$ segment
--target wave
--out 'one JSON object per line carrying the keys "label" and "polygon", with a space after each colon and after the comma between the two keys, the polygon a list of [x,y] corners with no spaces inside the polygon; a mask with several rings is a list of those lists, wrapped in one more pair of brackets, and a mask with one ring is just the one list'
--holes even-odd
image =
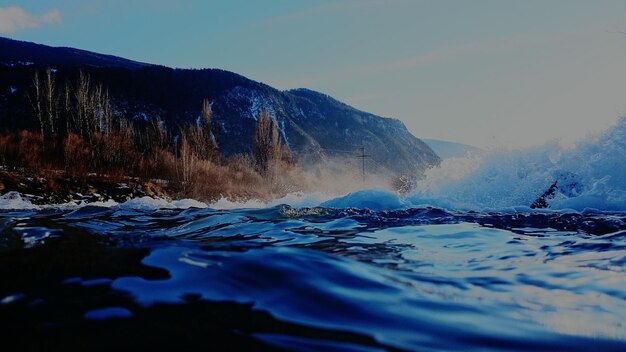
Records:
{"label": "wave", "polygon": [[0,196],[0,210],[22,210],[39,209],[40,207],[34,204],[28,200],[23,198],[19,192],[12,191]]}
{"label": "wave", "polygon": [[272,207],[280,205],[288,205],[295,208],[302,208],[306,207],[310,208],[320,206],[320,204],[332,198],[331,195],[319,192],[306,193],[302,192],[294,192],[286,195],[287,196],[270,201],[253,200],[237,201],[231,200],[226,198],[222,198],[207,205],[212,209],[222,210],[248,208],[261,208]]}
{"label": "wave", "polygon": [[368,209],[376,211],[401,209],[410,207],[410,205],[407,201],[402,199],[394,192],[382,189],[367,189],[353,192],[341,197],[335,198],[327,201],[320,204],[321,207],[338,208],[349,208]]}
{"label": "wave", "polygon": [[122,203],[111,200],[100,202],[71,202],[59,204],[52,204],[40,205],[32,203],[27,196],[15,191],[12,191],[0,196],[0,210],[39,210],[50,209],[73,210],[79,209],[87,206],[92,207],[119,209],[120,210],[151,211],[165,209],[209,208],[217,210],[242,209],[255,209],[273,207],[280,205],[288,205],[295,208],[310,208],[319,206],[323,202],[333,197],[329,195],[317,192],[313,193],[306,193],[298,192],[290,193],[281,198],[270,201],[253,200],[240,201],[236,201],[225,198],[221,198],[213,202],[207,203],[192,199],[167,200],[160,198],[154,198],[146,196],[132,199]]}
{"label": "wave", "polygon": [[82,208],[87,206],[92,207],[109,208],[127,210],[137,210],[146,211],[162,209],[176,209],[199,208],[209,208],[208,204],[192,199],[185,199],[169,201],[164,199],[152,198],[147,196],[136,198],[120,203],[110,200],[102,202],[71,202],[59,204],[54,204],[38,205],[31,202],[27,197],[16,191],[12,191],[0,196],[0,210],[35,210],[54,209],[73,210]]}
{"label": "wave", "polygon": [[531,206],[535,201],[543,199],[545,207],[557,210],[570,209],[580,211],[591,209],[611,211],[626,211],[626,118],[621,118],[611,129],[599,135],[588,138],[570,147],[562,146],[555,142],[539,147],[522,150],[494,152],[478,157],[445,160],[440,167],[428,170],[425,178],[419,182],[415,192],[406,198],[410,204],[434,204],[441,207],[468,210],[498,209],[514,206]]}
{"label": "wave", "polygon": [[445,159],[440,166],[427,170],[425,177],[418,182],[414,191],[403,198],[394,192],[381,189],[361,190],[321,203],[322,207],[345,208],[364,208],[372,210],[394,210],[427,206],[444,209],[482,211],[529,211],[533,208],[546,208],[559,211],[626,211],[626,118],[621,118],[612,128],[601,134],[590,137],[572,146],[563,146],[555,141],[542,146],[520,150],[500,151],[460,158]]}

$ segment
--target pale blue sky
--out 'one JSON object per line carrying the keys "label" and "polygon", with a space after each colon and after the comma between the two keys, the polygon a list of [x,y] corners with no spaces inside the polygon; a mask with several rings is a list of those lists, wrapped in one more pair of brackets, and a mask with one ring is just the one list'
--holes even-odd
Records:
{"label": "pale blue sky", "polygon": [[[556,138],[576,139],[607,125],[626,112],[626,33],[626,0],[355,0],[333,1],[277,0],[173,1],[121,0],[99,1],[21,0],[0,2],[0,35],[56,46],[70,46],[175,67],[195,68],[212,67],[230,70],[281,89],[306,87],[327,93],[360,109],[399,119],[417,136],[458,141],[488,148],[535,145]],[[23,10],[21,22],[16,21],[16,12],[6,12],[13,5]]]}

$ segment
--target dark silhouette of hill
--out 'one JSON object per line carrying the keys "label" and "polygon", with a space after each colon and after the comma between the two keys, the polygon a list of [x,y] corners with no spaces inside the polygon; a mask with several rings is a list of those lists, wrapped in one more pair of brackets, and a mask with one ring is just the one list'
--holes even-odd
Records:
{"label": "dark silhouette of hill", "polygon": [[30,62],[35,64],[48,65],[60,65],[64,66],[68,65],[81,66],[106,67],[119,67],[129,69],[137,69],[151,65],[109,55],[100,54],[78,49],[63,47],[54,47],[6,38],[0,37],[0,59],[6,63]]}

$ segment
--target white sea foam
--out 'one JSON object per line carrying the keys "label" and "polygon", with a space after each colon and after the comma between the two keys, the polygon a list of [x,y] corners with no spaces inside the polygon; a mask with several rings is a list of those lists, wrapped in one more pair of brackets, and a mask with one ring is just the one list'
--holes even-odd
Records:
{"label": "white sea foam", "polygon": [[23,198],[19,192],[12,191],[0,196],[0,210],[18,210],[41,209],[36,205],[32,204],[29,200]]}
{"label": "white sea foam", "polygon": [[122,209],[147,211],[163,209],[185,209],[194,207],[195,208],[207,208],[208,204],[192,199],[186,199],[171,201],[163,199],[144,196],[145,197],[134,198],[118,205],[117,206]]}
{"label": "white sea foam", "polygon": [[235,201],[223,197],[218,200],[209,204],[209,208],[220,210],[224,210],[244,208],[261,208],[266,207],[266,203],[259,200]]}
{"label": "white sea foam", "polygon": [[440,167],[429,170],[424,180],[420,181],[416,191],[406,200],[414,205],[425,203],[447,208],[480,210],[505,208],[515,206],[529,206],[556,182],[556,189],[553,196],[546,199],[551,209],[571,209],[581,211],[588,208],[617,211],[626,210],[626,119],[620,119],[614,127],[602,134],[579,142],[574,147],[564,147],[555,142],[539,147],[524,150],[493,152],[480,158],[467,159],[463,161],[445,161]]}
{"label": "white sea foam", "polygon": [[323,202],[335,197],[328,194],[317,192],[308,193],[298,192],[293,192],[295,193],[290,193],[283,197],[272,201],[267,203],[267,206],[274,206],[284,204],[289,205],[295,208],[310,207],[314,207],[318,206]]}
{"label": "white sea foam", "polygon": [[540,197],[556,183],[554,193],[545,199],[551,210],[575,210],[626,211],[626,118],[622,118],[608,131],[579,142],[573,146],[565,147],[556,142],[529,149],[491,152],[483,155],[473,155],[466,158],[453,158],[444,160],[440,166],[427,171],[424,179],[420,180],[414,192],[403,198],[397,196],[394,192],[382,190],[362,190],[322,203],[322,206],[341,208],[350,207],[377,210],[390,210],[410,207],[431,206],[447,209],[469,210],[530,211],[530,205]]}
{"label": "white sea foam", "polygon": [[134,210],[147,211],[165,209],[207,208],[208,204],[192,199],[185,199],[170,201],[163,199],[157,199],[145,196],[146,197],[135,198],[125,202],[119,203],[112,200],[93,202],[71,202],[60,204],[56,204],[38,205],[34,204],[18,192],[8,192],[7,194],[0,196],[0,210],[31,210],[52,209],[73,210],[88,206],[129,210]]}
{"label": "white sea foam", "polygon": [[334,198],[330,195],[318,192],[309,193],[297,192],[287,194],[287,196],[267,202],[253,199],[244,201],[233,201],[226,198],[222,198],[214,202],[209,204],[210,208],[222,210],[245,208],[262,208],[280,205],[283,204],[289,205],[295,208],[310,207],[314,207],[318,206],[324,201]]}

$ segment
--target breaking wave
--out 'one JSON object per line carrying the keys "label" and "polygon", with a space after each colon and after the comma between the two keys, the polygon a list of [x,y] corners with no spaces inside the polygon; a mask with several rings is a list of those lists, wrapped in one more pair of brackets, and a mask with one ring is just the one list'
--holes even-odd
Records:
{"label": "breaking wave", "polygon": [[433,204],[444,208],[474,210],[496,209],[517,206],[529,206],[542,197],[545,201],[545,207],[557,210],[570,209],[580,211],[591,209],[614,211],[626,211],[626,146],[626,118],[621,118],[615,126],[600,135],[588,138],[571,147],[565,147],[556,142],[540,147],[525,150],[494,152],[481,157],[445,160],[440,167],[429,170],[425,178],[419,182],[416,191],[406,199],[412,205]]}
{"label": "breaking wave", "polygon": [[443,209],[484,211],[503,210],[520,210],[529,211],[533,208],[547,208],[560,211],[567,210],[626,211],[626,118],[622,118],[608,131],[579,142],[572,146],[562,146],[556,141],[539,147],[520,150],[501,151],[461,158],[445,159],[440,166],[428,170],[424,178],[417,182],[415,190],[407,196],[401,196],[394,192],[382,189],[368,189],[358,191],[320,203],[322,207],[367,209],[374,210],[393,210],[429,206]]}

